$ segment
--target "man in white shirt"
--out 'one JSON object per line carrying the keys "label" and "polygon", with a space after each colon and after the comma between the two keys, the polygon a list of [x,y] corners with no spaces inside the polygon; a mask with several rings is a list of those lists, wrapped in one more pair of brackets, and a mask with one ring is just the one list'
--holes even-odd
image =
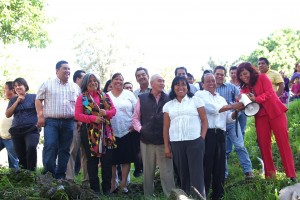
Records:
{"label": "man in white shirt", "polygon": [[212,194],[211,199],[221,199],[224,193],[225,167],[225,153],[226,149],[225,144],[225,140],[226,122],[233,122],[236,117],[236,113],[230,110],[240,110],[244,107],[242,103],[236,103],[229,105],[227,104],[226,100],[217,93],[216,92],[216,82],[215,78],[213,74],[208,73],[203,75],[202,80],[204,90],[196,92],[195,96],[199,96],[205,105],[205,108],[208,120],[208,130],[206,135],[205,142],[204,169],[204,177],[206,194],[208,194],[212,178]]}

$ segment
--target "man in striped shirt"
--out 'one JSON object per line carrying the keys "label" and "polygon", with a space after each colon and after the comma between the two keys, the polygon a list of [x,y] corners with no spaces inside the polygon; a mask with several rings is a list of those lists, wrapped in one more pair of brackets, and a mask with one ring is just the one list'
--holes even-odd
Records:
{"label": "man in striped shirt", "polygon": [[[44,173],[51,172],[56,179],[65,179],[67,165],[70,155],[70,146],[73,138],[74,118],[75,101],[79,94],[78,87],[72,82],[68,82],[70,75],[70,68],[67,61],[59,61],[56,65],[56,72],[57,78],[49,80],[43,83],[39,88],[36,97],[36,108],[38,116],[38,127],[44,127],[44,140],[43,157]],[[57,166],[56,163],[56,158],[57,160]]]}

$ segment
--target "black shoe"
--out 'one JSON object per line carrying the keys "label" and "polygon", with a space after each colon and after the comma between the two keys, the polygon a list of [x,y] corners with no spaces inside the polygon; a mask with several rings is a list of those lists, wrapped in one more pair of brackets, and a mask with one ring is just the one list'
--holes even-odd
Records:
{"label": "black shoe", "polygon": [[137,170],[139,171],[134,171],[133,176],[137,178],[141,176],[143,172],[141,171],[143,170]]}
{"label": "black shoe", "polygon": [[295,183],[297,183],[298,182],[296,177],[291,177],[290,180]]}
{"label": "black shoe", "polygon": [[115,190],[110,193],[113,194],[119,193],[117,192],[119,191],[117,187]]}
{"label": "black shoe", "polygon": [[254,174],[250,171],[251,172],[246,172],[245,174],[245,178],[247,179],[251,179],[254,178]]}
{"label": "black shoe", "polygon": [[123,188],[122,191],[123,194],[129,194],[130,192],[131,191],[126,188]]}

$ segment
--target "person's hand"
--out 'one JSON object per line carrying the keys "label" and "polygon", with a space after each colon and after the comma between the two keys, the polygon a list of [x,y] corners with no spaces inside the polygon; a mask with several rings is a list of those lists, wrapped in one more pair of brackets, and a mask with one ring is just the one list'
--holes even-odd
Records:
{"label": "person's hand", "polygon": [[165,155],[166,157],[171,159],[172,157],[171,151],[168,145],[166,148],[165,146]]}
{"label": "person's hand", "polygon": [[99,115],[102,116],[106,116],[106,111],[104,109],[100,109],[99,111]]}
{"label": "person's hand", "polygon": [[236,103],[232,104],[232,108],[235,110],[239,111],[244,109],[245,108],[243,103],[241,102]]}
{"label": "person's hand", "polygon": [[25,99],[25,96],[19,95],[17,99],[17,102],[20,103]]}
{"label": "person's hand", "polygon": [[236,97],[236,101],[238,102],[241,98],[241,94],[238,94]]}
{"label": "person's hand", "polygon": [[77,128],[80,128],[82,124],[82,122],[78,121],[77,122]]}
{"label": "person's hand", "polygon": [[37,127],[40,128],[45,126],[45,119],[43,115],[39,116],[38,117]]}
{"label": "person's hand", "polygon": [[255,96],[248,96],[251,101],[254,102],[255,102]]}
{"label": "person's hand", "polygon": [[95,123],[99,124],[105,121],[105,119],[101,116],[97,116],[96,119]]}
{"label": "person's hand", "polygon": [[134,129],[132,125],[129,127],[129,132],[135,131],[134,130]]}

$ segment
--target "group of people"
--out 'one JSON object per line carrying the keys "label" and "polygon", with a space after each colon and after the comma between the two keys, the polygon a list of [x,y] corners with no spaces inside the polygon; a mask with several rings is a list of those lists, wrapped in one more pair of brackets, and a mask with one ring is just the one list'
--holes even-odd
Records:
{"label": "group of people", "polygon": [[[29,87],[25,79],[19,78],[5,84],[5,95],[9,101],[5,114],[10,121],[1,126],[1,141],[11,138],[2,138],[2,134],[9,132],[13,142],[6,146],[9,156],[9,166],[13,168],[19,167],[33,171],[36,169],[37,157],[36,149],[39,139],[40,130],[44,126],[43,173],[50,172],[55,178],[74,181],[76,157],[80,152],[83,175],[83,184],[87,184],[95,193],[100,194],[100,181],[98,175],[99,164],[101,165],[102,193],[106,195],[120,191],[124,194],[131,192],[127,188],[131,163],[135,164],[134,176],[143,175],[143,191],[146,198],[153,198],[155,169],[159,167],[161,183],[164,193],[167,197],[176,184],[188,194],[191,194],[192,185],[205,199],[211,187],[211,199],[221,199],[224,193],[224,182],[228,175],[227,161],[232,150],[232,145],[237,154],[246,179],[253,178],[252,164],[244,144],[247,116],[241,111],[245,108],[242,102],[238,101],[241,93],[245,93],[251,101],[260,103],[260,110],[255,116],[255,123],[259,147],[265,167],[265,177],[276,178],[276,173],[271,150],[271,134],[274,133],[286,175],[293,181],[297,181],[292,152],[289,143],[286,113],[287,107],[278,99],[282,94],[277,78],[273,87],[272,82],[276,72],[268,68],[270,62],[265,58],[260,58],[258,64],[259,71],[250,63],[245,62],[230,68],[229,73],[231,81],[225,82],[227,70],[222,66],[218,66],[212,71],[206,69],[199,83],[193,84],[194,79],[184,66],[175,69],[175,75],[170,90],[166,92],[164,78],[157,73],[150,77],[146,68],[140,67],[136,69],[135,76],[140,88],[133,91],[133,84],[125,82],[121,73],[115,73],[102,89],[97,75],[80,70],[76,71],[73,76],[73,82],[69,82],[70,68],[67,61],[59,61],[56,65],[56,78],[45,81],[39,88],[37,94],[28,94]],[[118,188],[117,178],[121,181]]]}
{"label": "group of people", "polygon": [[[300,99],[300,63],[296,63],[292,77],[289,79],[286,75],[284,71],[281,71],[279,72],[283,80],[283,87],[284,87],[282,95],[279,97],[282,103],[287,104],[291,101],[297,100]],[[279,79],[280,81],[280,78]]]}

